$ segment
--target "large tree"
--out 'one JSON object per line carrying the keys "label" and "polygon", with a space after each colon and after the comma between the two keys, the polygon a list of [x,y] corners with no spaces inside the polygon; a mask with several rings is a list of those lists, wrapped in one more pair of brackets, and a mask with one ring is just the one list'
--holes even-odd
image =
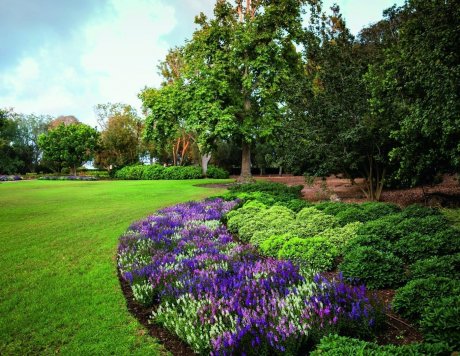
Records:
{"label": "large tree", "polygon": [[100,143],[95,158],[95,165],[108,169],[115,167],[120,167],[131,164],[137,163],[145,150],[142,143],[142,138],[143,122],[138,116],[136,110],[129,105],[119,103],[113,104],[110,103],[106,104],[99,104],[94,108],[98,117],[98,122],[102,129],[100,137]]}
{"label": "large tree", "polygon": [[460,4],[457,0],[410,0],[403,7],[393,9],[388,20],[395,19],[393,29],[396,39],[387,47],[385,59],[380,65],[374,66],[372,76],[372,110],[376,117],[381,120],[391,116],[399,125],[391,134],[395,141],[395,146],[390,153],[392,161],[397,167],[396,179],[403,184],[408,185],[431,183],[441,173],[460,172]]}
{"label": "large tree", "polygon": [[85,162],[91,159],[97,146],[98,138],[98,132],[93,128],[83,123],[66,125],[62,123],[60,125],[44,134],[41,134],[38,139],[39,147],[43,150],[44,158],[55,163],[59,171],[64,167],[70,168],[72,174],[76,175],[76,169]]}
{"label": "large tree", "polygon": [[242,155],[240,181],[251,180],[251,145],[260,139],[271,135],[276,127],[280,127],[285,119],[287,102],[283,88],[288,81],[293,80],[301,63],[301,56],[296,49],[296,43],[300,43],[304,34],[301,15],[305,1],[294,0],[272,1],[265,0],[257,1],[237,1],[235,7],[227,1],[218,1],[215,6],[213,19],[208,19],[202,14],[195,19],[199,27],[185,47],[184,52],[186,65],[183,77],[187,88],[185,92],[188,112],[187,121],[197,134],[199,142],[203,144],[211,144],[217,140],[231,138],[241,143]]}

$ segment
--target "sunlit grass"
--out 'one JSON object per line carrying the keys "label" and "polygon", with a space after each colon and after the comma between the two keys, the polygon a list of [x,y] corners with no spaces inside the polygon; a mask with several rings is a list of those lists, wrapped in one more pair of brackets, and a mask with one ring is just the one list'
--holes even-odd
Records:
{"label": "sunlit grass", "polygon": [[163,348],[145,333],[141,325],[129,314],[117,279],[115,257],[118,238],[134,220],[142,218],[159,208],[183,201],[202,198],[223,191],[193,186],[211,181],[101,181],[97,182],[45,181],[13,182],[0,184],[0,354],[60,353],[71,354],[158,354]]}

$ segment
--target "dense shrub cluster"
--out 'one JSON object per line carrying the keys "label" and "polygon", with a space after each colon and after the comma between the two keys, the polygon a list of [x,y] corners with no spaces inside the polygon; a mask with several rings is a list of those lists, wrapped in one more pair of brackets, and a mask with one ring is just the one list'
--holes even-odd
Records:
{"label": "dense shrub cluster", "polygon": [[[156,164],[154,165],[136,165],[123,167],[115,173],[115,178],[127,180],[175,180],[198,179],[203,178],[203,176],[201,168],[197,166],[170,166],[166,167]],[[210,178],[223,179],[229,176],[228,172],[218,167],[213,166],[209,166],[206,177]]]}
{"label": "dense shrub cluster", "polygon": [[400,346],[392,345],[379,345],[373,342],[369,342],[348,337],[335,335],[331,335],[323,338],[315,350],[309,355],[316,356],[324,355],[333,356],[356,355],[389,356],[425,355],[445,355],[447,351],[452,349],[444,343],[426,344],[428,343],[419,344],[419,343]]}
{"label": "dense shrub cluster", "polygon": [[[153,321],[162,324],[188,343],[197,353],[230,354],[258,354],[262,352],[268,354],[296,354],[303,345],[312,338],[317,339],[330,332],[339,333],[345,330],[354,330],[359,334],[366,334],[374,329],[379,319],[379,312],[373,305],[364,286],[350,286],[340,279],[332,281],[317,277],[288,261],[262,257],[251,245],[243,245],[236,242],[219,220],[228,211],[238,203],[219,200],[193,202],[164,209],[144,220],[133,224],[125,235],[121,237],[118,252],[118,266],[124,279],[130,283],[135,299],[146,305],[159,304],[152,317]],[[252,211],[270,210],[260,203],[250,202],[240,209],[247,214]],[[294,214],[283,207],[276,207],[284,209],[285,214],[293,218]]]}
{"label": "dense shrub cluster", "polygon": [[332,268],[336,259],[340,255],[347,244],[356,234],[361,223],[357,222],[351,223],[341,227],[335,217],[327,214],[313,207],[305,207],[297,213],[284,206],[274,205],[269,207],[258,201],[250,201],[237,210],[230,212],[227,216],[227,222],[229,230],[238,234],[240,239],[259,247],[262,252],[269,256],[291,260],[319,271],[328,270]]}
{"label": "dense shrub cluster", "polygon": [[399,212],[400,208],[394,204],[382,203],[368,202],[360,204],[332,202],[323,202],[316,205],[315,207],[327,214],[334,215],[342,226],[352,222],[366,222],[378,219],[384,216]]}
{"label": "dense shrub cluster", "polygon": [[460,253],[452,255],[440,256],[436,256],[426,259],[418,261],[410,266],[410,278],[413,279],[424,278],[433,276],[436,277],[445,277],[454,279],[459,277],[460,265]]}
{"label": "dense shrub cluster", "polygon": [[433,256],[440,256],[454,254],[460,251],[460,232],[456,229],[451,227],[446,218],[434,209],[412,206],[398,213],[394,213],[366,223],[358,229],[357,236],[348,246],[344,255],[344,260],[340,267],[345,276],[360,279],[368,285],[376,288],[397,287],[408,278],[403,272],[410,265]]}

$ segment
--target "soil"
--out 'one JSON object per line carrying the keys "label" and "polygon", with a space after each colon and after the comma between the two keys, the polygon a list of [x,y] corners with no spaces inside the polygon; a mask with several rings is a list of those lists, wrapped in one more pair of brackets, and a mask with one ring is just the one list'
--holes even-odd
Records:
{"label": "soil", "polygon": [[[267,175],[265,176],[253,176],[258,181],[268,181],[282,183],[290,186],[297,185],[303,185],[302,194],[304,199],[311,201],[331,200],[349,202],[363,202],[367,200],[363,190],[364,188],[364,179],[360,178],[354,180],[353,184],[349,179],[333,176],[328,177],[324,180],[317,177],[312,185],[307,185],[303,176],[295,176],[289,175],[275,176]],[[439,207],[460,207],[460,185],[459,178],[455,176],[445,175],[441,183],[431,186],[419,187],[407,189],[388,189],[384,190],[381,197],[381,201],[394,203],[401,206],[405,206],[416,203]]]}

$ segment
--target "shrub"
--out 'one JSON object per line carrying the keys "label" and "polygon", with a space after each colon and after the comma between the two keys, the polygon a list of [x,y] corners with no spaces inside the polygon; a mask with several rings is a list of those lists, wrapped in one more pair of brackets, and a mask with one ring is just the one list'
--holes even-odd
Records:
{"label": "shrub", "polygon": [[422,218],[426,217],[431,216],[441,215],[441,212],[437,209],[426,207],[418,204],[414,204],[409,206],[402,210],[402,216],[405,218]]}
{"label": "shrub", "polygon": [[280,196],[289,197],[288,200],[298,198],[301,196],[301,191],[304,187],[300,185],[290,187],[283,184],[271,182],[257,182],[255,183],[248,183],[238,184],[234,185],[229,188],[230,191],[235,193],[248,192],[262,192],[271,194],[276,196]]}
{"label": "shrub", "polygon": [[173,180],[196,179],[202,178],[201,168],[196,166],[175,166],[165,167],[157,164],[155,165],[138,165],[126,166],[115,172],[115,178],[129,180]]}
{"label": "shrub", "polygon": [[144,166],[138,165],[134,165],[130,166],[127,166],[120,169],[115,173],[115,178],[126,180],[138,180],[142,179],[143,172],[144,170]]}
{"label": "shrub", "polygon": [[352,249],[348,249],[344,255],[344,259],[339,268],[343,273],[345,277],[357,279],[361,282],[366,284],[369,288],[374,289],[389,287],[394,287],[400,285],[404,279],[404,265],[401,259],[391,253],[380,251],[368,246],[360,246]]}
{"label": "shrub", "polygon": [[397,290],[392,305],[395,311],[405,318],[415,321],[419,320],[425,309],[430,303],[433,300],[438,300],[443,297],[451,296],[460,294],[460,282],[457,280],[453,280],[443,277],[429,277],[427,278],[416,279],[409,282],[404,286]]}
{"label": "shrub", "polygon": [[144,166],[143,165],[142,179],[147,180],[159,180],[164,179],[165,171],[165,167],[161,166],[162,165],[154,164],[156,165]]}
{"label": "shrub", "polygon": [[313,207],[308,207],[303,209],[297,214],[296,219],[297,223],[303,230],[303,236],[314,236],[330,228],[338,227],[338,223],[337,219],[333,216],[324,213],[320,211]]}
{"label": "shrub", "polygon": [[367,217],[366,221],[375,220],[383,217],[388,215],[395,214],[401,212],[401,209],[397,205],[388,203],[366,202],[359,205],[365,213],[366,213]]}
{"label": "shrub", "polygon": [[449,345],[454,350],[460,350],[460,295],[456,294],[451,296],[433,299],[425,309],[422,314],[422,318],[420,324],[422,330],[426,341],[434,343],[443,342]]}
{"label": "shrub", "polygon": [[198,179],[202,178],[202,171],[200,167],[194,166],[170,166],[165,168],[164,175],[163,179],[170,180],[177,180],[194,179]]}
{"label": "shrub", "polygon": [[[250,216],[243,222],[238,231],[239,236],[242,241],[249,242],[255,233],[272,229],[274,234],[285,226],[293,224],[295,214],[288,208],[281,206],[273,206],[268,209],[259,211],[257,214]],[[283,230],[279,231],[283,233]]]}
{"label": "shrub", "polygon": [[440,215],[430,215],[432,216],[409,218],[404,218],[397,226],[397,234],[402,237],[410,233],[416,232],[422,234],[426,235],[433,234],[443,229],[447,229],[450,225],[448,221],[444,216]]}
{"label": "shrub", "polygon": [[368,222],[364,224],[360,227],[358,231],[358,235],[364,235],[373,236],[380,239],[388,241],[394,241],[402,237],[401,230],[397,229],[397,225],[402,221],[402,216],[399,214],[392,214],[376,220]]}
{"label": "shrub", "polygon": [[334,245],[327,239],[322,237],[302,238],[295,237],[286,241],[278,254],[279,258],[291,260],[301,265],[306,266],[316,271],[325,271],[330,269],[333,267],[334,259],[338,256],[338,252]]}
{"label": "shrub", "polygon": [[332,335],[323,337],[316,348],[310,355],[315,356],[326,355],[330,356],[357,355],[388,356],[426,355],[436,355],[449,353],[450,349],[445,343],[430,344],[422,343],[411,344],[399,346],[393,345],[379,345],[373,342],[369,342],[344,336]]}
{"label": "shrub", "polygon": [[458,274],[460,270],[460,253],[456,253],[458,254],[443,256],[436,256],[426,259],[418,261],[410,267],[410,275],[411,279],[425,278],[430,277],[437,277],[458,278]]}
{"label": "shrub", "polygon": [[357,236],[357,232],[362,223],[358,222],[353,222],[342,227],[330,228],[325,230],[318,234],[319,237],[323,237],[327,239],[334,244],[340,253],[343,254],[347,245],[348,245],[350,241],[354,240]]}
{"label": "shrub", "polygon": [[231,233],[237,233],[240,228],[244,225],[247,220],[261,211],[267,209],[266,205],[257,201],[250,201],[245,204],[239,209],[231,211],[226,215],[227,221],[227,227]]}
{"label": "shrub", "polygon": [[224,179],[229,178],[229,172],[219,167],[211,165],[209,165],[207,169],[206,175],[208,178],[219,179]]}
{"label": "shrub", "polygon": [[279,252],[282,248],[285,243],[290,240],[298,236],[296,236],[291,233],[285,233],[287,234],[277,235],[273,235],[261,243],[259,247],[260,249],[265,255],[273,257],[277,257]]}
{"label": "shrub", "polygon": [[413,263],[419,260],[428,258],[434,255],[442,255],[460,252],[460,233],[457,229],[449,228],[446,230],[431,234],[423,235],[417,232],[413,232],[403,237],[394,244],[394,253],[401,257],[404,260],[409,263]]}

